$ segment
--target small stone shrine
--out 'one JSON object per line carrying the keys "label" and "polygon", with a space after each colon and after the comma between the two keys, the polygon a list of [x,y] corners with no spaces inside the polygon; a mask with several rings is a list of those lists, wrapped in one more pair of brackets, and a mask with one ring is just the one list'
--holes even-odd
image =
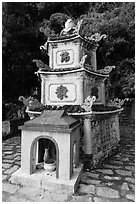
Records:
{"label": "small stone shrine", "polygon": [[[36,64],[38,68],[37,74],[41,81],[41,104],[34,107],[28,105],[27,110],[31,120],[27,122],[20,128],[22,132],[22,142],[21,163],[21,167],[18,171],[14,173],[11,179],[13,182],[25,185],[36,185],[39,187],[47,189],[60,189],[69,191],[73,193],[76,191],[81,175],[83,165],[79,163],[79,158],[80,138],[83,137],[84,145],[83,150],[85,155],[89,156],[92,167],[97,165],[99,161],[111,154],[112,150],[116,148],[120,140],[119,131],[119,113],[122,109],[118,107],[106,104],[106,91],[105,82],[108,77],[110,72],[114,66],[110,66],[97,70],[96,51],[99,41],[107,36],[97,33],[88,38],[81,37],[79,33],[80,23],[76,26],[70,18],[65,24],[65,28],[61,32],[59,36],[52,37],[48,38],[47,42],[39,48],[45,50],[49,56],[49,65],[44,64],[41,60],[33,60]],[[81,135],[83,131],[85,135]]]}
{"label": "small stone shrine", "polygon": [[[54,189],[66,190],[69,192],[73,193],[76,191],[80,177],[83,165],[79,163],[79,149],[80,131],[81,123],[77,120],[71,117],[72,116],[65,115],[63,110],[58,110],[52,111],[48,110],[44,111],[42,115],[34,119],[24,123],[24,126],[21,127],[22,133],[22,144],[21,167],[12,177],[12,181],[13,181],[19,184],[34,186],[37,185],[37,187],[49,190]],[[43,151],[48,149],[48,157],[47,163],[44,163],[44,153]]]}

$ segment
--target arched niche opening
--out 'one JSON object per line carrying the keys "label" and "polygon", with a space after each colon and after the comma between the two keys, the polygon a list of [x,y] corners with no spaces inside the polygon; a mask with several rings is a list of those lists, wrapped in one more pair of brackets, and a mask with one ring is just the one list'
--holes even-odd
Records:
{"label": "arched niche opening", "polygon": [[45,170],[44,169],[44,157],[45,149],[48,149],[48,153],[49,159],[52,159],[56,161],[56,170],[55,168],[56,174],[56,178],[58,178],[59,164],[59,150],[58,145],[54,138],[47,136],[43,135],[34,139],[31,145],[30,152],[30,174],[32,174],[36,172],[40,167],[41,165],[41,169]]}

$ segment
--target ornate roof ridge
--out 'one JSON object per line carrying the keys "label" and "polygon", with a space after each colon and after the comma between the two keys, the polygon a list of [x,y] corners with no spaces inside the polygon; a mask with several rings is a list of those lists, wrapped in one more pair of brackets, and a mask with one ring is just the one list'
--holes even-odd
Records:
{"label": "ornate roof ridge", "polygon": [[55,36],[51,37],[49,37],[47,41],[48,43],[51,42],[59,42],[71,40],[75,40],[75,39],[79,38],[84,41],[90,44],[97,44],[97,42],[93,41],[95,40],[90,41],[87,39],[83,37],[79,34],[70,34],[72,35],[58,36],[53,37]]}

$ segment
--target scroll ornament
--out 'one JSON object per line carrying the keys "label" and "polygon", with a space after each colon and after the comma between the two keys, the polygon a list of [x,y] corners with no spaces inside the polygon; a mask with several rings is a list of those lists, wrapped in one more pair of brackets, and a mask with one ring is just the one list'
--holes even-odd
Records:
{"label": "scroll ornament", "polygon": [[91,96],[93,97],[89,96],[85,99],[85,102],[81,105],[82,109],[83,107],[85,111],[88,112],[92,111],[92,108],[93,104],[96,100],[96,96]]}

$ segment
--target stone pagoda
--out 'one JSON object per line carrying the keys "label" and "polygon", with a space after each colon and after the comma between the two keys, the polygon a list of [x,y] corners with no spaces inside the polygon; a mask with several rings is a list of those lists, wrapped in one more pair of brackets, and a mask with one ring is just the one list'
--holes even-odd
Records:
{"label": "stone pagoda", "polygon": [[[79,161],[80,138],[84,140],[83,154],[88,155],[90,166],[95,167],[98,163],[98,162],[110,154],[117,146],[120,140],[119,131],[119,123],[118,114],[122,109],[106,105],[106,94],[105,81],[109,76],[110,71],[114,68],[109,66],[99,70],[97,69],[96,52],[99,41],[107,36],[97,33],[88,38],[81,37],[79,33],[80,22],[76,27],[71,19],[68,19],[65,25],[65,27],[58,36],[48,38],[47,42],[42,46],[40,48],[45,50],[49,56],[49,65],[44,64],[41,60],[33,60],[36,64],[38,68],[37,74],[41,79],[41,104],[34,107],[28,105],[27,111],[30,116],[30,121],[25,122],[24,126],[20,127],[22,131],[22,142],[21,167],[18,171],[14,173],[11,180],[13,182],[25,185],[37,185],[42,188],[48,189],[50,187],[55,190],[59,188],[74,193],[78,186],[80,180],[83,166]],[[54,160],[53,165],[49,165],[51,160]],[[50,151],[48,157],[46,152]]]}
{"label": "stone pagoda", "polygon": [[[57,105],[61,106],[66,105],[82,105],[87,97],[96,93],[96,100],[95,104],[105,104],[105,87],[104,82],[112,68],[108,67],[103,70],[97,70],[96,54],[96,50],[98,46],[97,42],[101,40],[105,35],[100,36],[98,33],[92,36],[91,40],[81,37],[78,32],[77,28],[73,27],[67,32],[62,31],[60,37],[50,37],[43,47],[42,45],[40,49],[45,49],[49,57],[49,66],[46,65],[39,60],[34,60],[36,63],[39,69],[37,73],[40,77],[42,81],[41,86],[41,103],[45,105]],[[69,19],[66,23],[71,21]],[[71,34],[71,30],[73,31]]]}

